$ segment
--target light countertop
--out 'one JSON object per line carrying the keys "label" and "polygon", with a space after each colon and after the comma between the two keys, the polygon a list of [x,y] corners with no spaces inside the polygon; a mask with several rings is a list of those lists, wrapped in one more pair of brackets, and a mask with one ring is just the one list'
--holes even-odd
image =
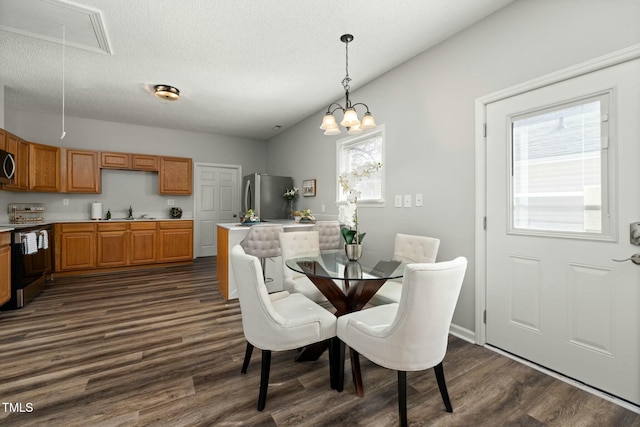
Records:
{"label": "light countertop", "polygon": [[[269,221],[260,222],[259,225],[280,225],[284,228],[308,228],[314,225],[314,223],[310,222],[303,223],[292,220],[267,220]],[[242,225],[238,222],[231,223],[218,223],[217,226],[223,228],[227,229],[231,231],[236,230],[249,230],[253,226],[246,225]]]}

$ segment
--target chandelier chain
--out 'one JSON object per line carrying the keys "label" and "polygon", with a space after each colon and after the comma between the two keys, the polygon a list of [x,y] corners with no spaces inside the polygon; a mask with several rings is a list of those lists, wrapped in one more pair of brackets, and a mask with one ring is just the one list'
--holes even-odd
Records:
{"label": "chandelier chain", "polygon": [[350,87],[349,82],[350,84],[351,78],[349,77],[348,62],[348,46],[349,42],[345,40],[345,70],[346,74],[344,79],[342,80],[342,84],[345,91],[349,91]]}

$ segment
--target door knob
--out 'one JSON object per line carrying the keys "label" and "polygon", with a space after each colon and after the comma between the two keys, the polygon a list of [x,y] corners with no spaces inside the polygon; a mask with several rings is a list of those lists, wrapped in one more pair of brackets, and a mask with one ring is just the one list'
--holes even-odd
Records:
{"label": "door knob", "polygon": [[618,262],[632,261],[634,264],[639,265],[640,265],[640,253],[635,253],[637,254],[634,254],[630,257],[626,259],[619,260],[617,259],[613,259],[613,261]]}

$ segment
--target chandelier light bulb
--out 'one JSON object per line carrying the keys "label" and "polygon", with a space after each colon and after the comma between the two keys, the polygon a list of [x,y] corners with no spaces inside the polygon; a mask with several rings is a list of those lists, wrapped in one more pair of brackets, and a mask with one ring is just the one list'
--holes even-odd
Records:
{"label": "chandelier light bulb", "polygon": [[341,125],[345,127],[352,127],[358,125],[359,127],[360,123],[357,114],[354,108],[349,108],[344,111],[344,117],[340,124]]}
{"label": "chandelier light bulb", "polygon": [[374,118],[370,112],[367,112],[363,117],[360,127],[362,131],[375,128],[377,126]]}
{"label": "chandelier light bulb", "polygon": [[327,112],[323,118],[322,124],[319,129],[326,130],[327,130],[334,127],[337,127],[337,123],[334,116],[329,112]]}
{"label": "chandelier light bulb", "polygon": [[342,133],[342,132],[336,123],[336,126],[332,128],[327,129],[324,133],[324,135],[330,136],[334,135],[338,135]]}

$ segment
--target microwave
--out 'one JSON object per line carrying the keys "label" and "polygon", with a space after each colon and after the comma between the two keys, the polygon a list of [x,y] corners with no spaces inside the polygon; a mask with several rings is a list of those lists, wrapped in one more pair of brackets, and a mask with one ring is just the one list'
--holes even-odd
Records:
{"label": "microwave", "polygon": [[6,151],[0,150],[0,183],[12,183],[15,173],[16,166],[15,163],[14,155]]}

